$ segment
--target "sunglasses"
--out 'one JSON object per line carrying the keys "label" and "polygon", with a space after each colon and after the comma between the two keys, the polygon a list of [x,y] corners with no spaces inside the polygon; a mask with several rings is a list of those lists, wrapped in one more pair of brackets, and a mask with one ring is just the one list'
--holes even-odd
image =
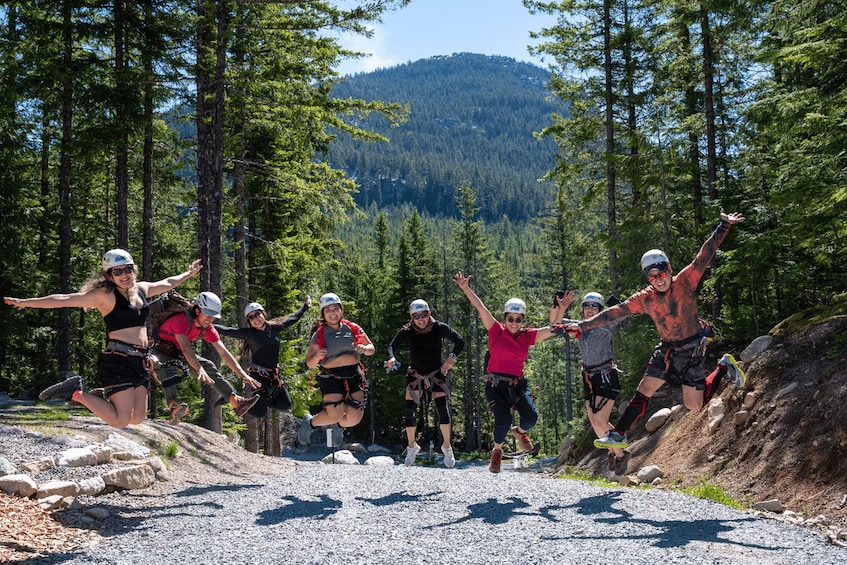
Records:
{"label": "sunglasses", "polygon": [[120,267],[114,268],[110,270],[110,274],[114,277],[123,275],[124,274],[131,274],[135,271],[133,266],[128,266],[122,268]]}
{"label": "sunglasses", "polygon": [[424,319],[429,317],[431,312],[427,311],[421,311],[423,312],[419,312],[411,314],[411,318],[414,320]]}
{"label": "sunglasses", "polygon": [[655,275],[648,275],[647,277],[648,281],[652,283],[658,280],[662,280],[666,278],[668,276],[668,272],[666,270],[660,272]]}
{"label": "sunglasses", "polygon": [[254,312],[253,312],[247,316],[247,320],[252,320],[257,318],[262,315],[263,315],[263,311],[258,310]]}
{"label": "sunglasses", "polygon": [[504,320],[508,323],[522,323],[525,317],[521,316],[506,316]]}
{"label": "sunglasses", "polygon": [[601,305],[597,303],[585,303],[581,306],[584,308],[588,308],[600,310],[601,309]]}

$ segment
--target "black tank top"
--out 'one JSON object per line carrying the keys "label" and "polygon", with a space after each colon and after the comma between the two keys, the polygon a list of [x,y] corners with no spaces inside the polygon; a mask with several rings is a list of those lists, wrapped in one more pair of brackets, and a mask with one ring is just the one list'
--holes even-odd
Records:
{"label": "black tank top", "polygon": [[144,326],[149,313],[150,307],[144,292],[139,289],[137,291],[142,301],[142,308],[137,308],[131,304],[116,287],[114,291],[116,301],[115,306],[112,311],[103,318],[108,333],[118,330],[133,327]]}

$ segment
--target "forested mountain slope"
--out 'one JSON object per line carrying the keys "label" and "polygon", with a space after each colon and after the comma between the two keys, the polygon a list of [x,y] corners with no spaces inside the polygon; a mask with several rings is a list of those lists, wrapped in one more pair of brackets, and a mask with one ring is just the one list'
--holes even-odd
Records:
{"label": "forested mountain slope", "polygon": [[390,138],[389,143],[360,143],[343,137],[331,145],[330,160],[333,166],[345,169],[361,186],[356,202],[363,208],[374,201],[379,207],[407,201],[435,216],[440,214],[455,215],[456,186],[467,181],[477,191],[483,220],[491,220],[507,215],[518,222],[534,215],[555,195],[552,182],[537,182],[553,165],[556,148],[552,140],[535,138],[534,134],[550,123],[552,112],[563,111],[550,101],[545,87],[549,74],[543,69],[505,57],[461,53],[450,56],[440,56],[353,76],[335,88],[333,95],[339,98],[357,98],[409,104],[411,113],[406,123],[393,128],[382,118],[374,116],[362,124]]}

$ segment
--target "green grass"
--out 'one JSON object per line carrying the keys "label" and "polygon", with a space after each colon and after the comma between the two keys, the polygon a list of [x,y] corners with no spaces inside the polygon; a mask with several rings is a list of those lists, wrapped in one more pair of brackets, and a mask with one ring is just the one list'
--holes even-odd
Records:
{"label": "green grass", "polygon": [[735,509],[744,509],[744,505],[734,499],[724,491],[721,487],[708,483],[705,478],[701,478],[697,485],[680,489],[681,492],[688,494],[697,498],[713,501]]}

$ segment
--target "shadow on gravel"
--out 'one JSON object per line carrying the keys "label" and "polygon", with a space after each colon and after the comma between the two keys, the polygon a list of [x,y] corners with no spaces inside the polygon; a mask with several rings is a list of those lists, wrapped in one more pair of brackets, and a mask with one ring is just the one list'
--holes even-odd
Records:
{"label": "shadow on gravel", "polygon": [[[740,542],[720,536],[724,533],[731,532],[741,523],[756,523],[756,518],[748,518],[713,520],[708,519],[683,521],[677,520],[654,520],[634,517],[631,513],[612,506],[620,499],[622,492],[608,492],[595,496],[584,498],[575,503],[561,508],[576,510],[577,514],[587,516],[596,523],[611,524],[642,524],[646,533],[642,535],[629,535],[623,532],[615,537],[623,539],[652,541],[654,546],[660,548],[678,548],[697,541],[726,544],[771,551],[787,548],[783,546]],[[552,537],[544,538],[549,540],[590,539],[605,540],[607,536],[594,536],[581,534],[573,536]]]}
{"label": "shadow on gravel", "polygon": [[340,510],[342,506],[342,501],[333,499],[325,495],[320,495],[317,500],[301,499],[290,495],[281,498],[286,504],[278,508],[260,512],[256,521],[256,525],[275,525],[291,519],[301,518],[316,519],[326,519]]}
{"label": "shadow on gravel", "polygon": [[407,494],[405,491],[400,493],[394,493],[378,498],[373,499],[360,497],[356,497],[357,500],[369,503],[375,506],[389,506],[395,504],[399,504],[407,502],[417,502],[423,499],[432,499],[444,493],[440,492],[435,492],[427,494],[413,495]]}
{"label": "shadow on gravel", "polygon": [[487,524],[500,525],[507,523],[511,518],[519,516],[539,516],[551,521],[557,521],[552,514],[553,510],[558,510],[565,507],[543,507],[537,510],[524,511],[531,506],[519,497],[510,497],[505,501],[501,501],[495,498],[489,498],[486,502],[468,505],[468,515],[462,518],[448,522],[427,526],[428,529],[438,528],[475,520],[479,520]]}

